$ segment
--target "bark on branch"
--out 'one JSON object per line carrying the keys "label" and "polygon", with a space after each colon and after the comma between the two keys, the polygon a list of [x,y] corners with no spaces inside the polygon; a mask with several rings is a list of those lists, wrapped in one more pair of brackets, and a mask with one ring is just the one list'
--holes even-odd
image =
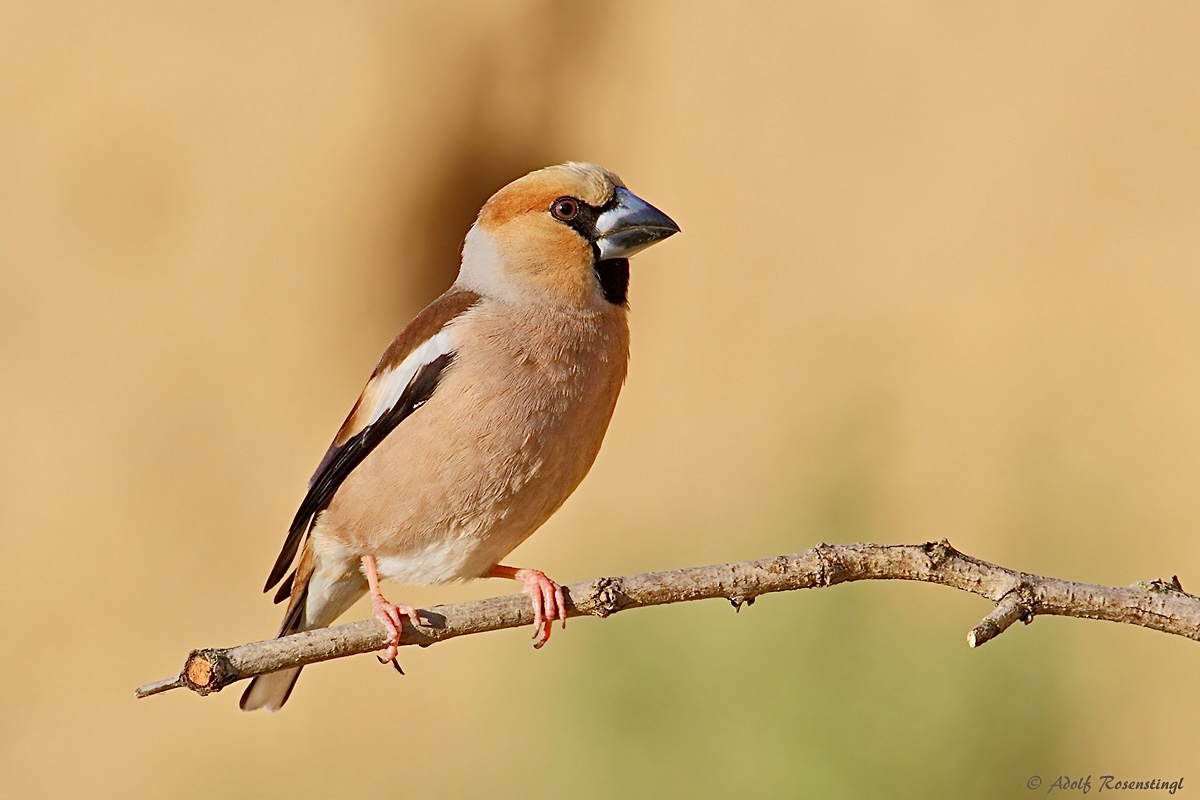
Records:
{"label": "bark on branch", "polygon": [[[1140,583],[1128,588],[1091,585],[1015,571],[964,555],[944,540],[915,545],[823,544],[802,553],[750,561],[594,580],[564,587],[570,616],[607,616],[627,609],[711,598],[725,598],[737,608],[751,604],[762,594],[866,580],[913,580],[939,584],[979,595],[997,605],[967,636],[969,646],[978,648],[1020,620],[1028,624],[1037,615],[1077,617],[1137,625],[1200,641],[1200,598],[1183,592],[1177,578]],[[371,619],[233,647],[193,650],[178,676],[137,688],[136,697],[146,697],[183,686],[205,696],[240,680],[280,669],[380,650],[385,646],[386,631],[377,620]],[[530,600],[523,594],[420,610],[421,626],[404,621],[401,644],[425,646],[460,636],[533,624]]]}

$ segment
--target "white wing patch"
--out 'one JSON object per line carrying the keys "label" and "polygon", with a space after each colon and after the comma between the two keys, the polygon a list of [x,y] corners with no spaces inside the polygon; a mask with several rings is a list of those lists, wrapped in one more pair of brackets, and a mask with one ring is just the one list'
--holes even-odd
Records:
{"label": "white wing patch", "polygon": [[417,347],[399,364],[375,376],[365,389],[352,426],[335,444],[339,445],[376,422],[396,405],[419,370],[439,357],[454,352],[455,343],[450,324]]}

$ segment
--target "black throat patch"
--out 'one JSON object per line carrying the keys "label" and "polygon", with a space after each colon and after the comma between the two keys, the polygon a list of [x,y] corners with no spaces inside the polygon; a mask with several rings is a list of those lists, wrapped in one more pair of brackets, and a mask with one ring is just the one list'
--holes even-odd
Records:
{"label": "black throat patch", "polygon": [[627,306],[627,297],[630,274],[629,269],[629,260],[624,258],[600,260],[595,263],[594,269],[600,283],[605,299],[613,305]]}

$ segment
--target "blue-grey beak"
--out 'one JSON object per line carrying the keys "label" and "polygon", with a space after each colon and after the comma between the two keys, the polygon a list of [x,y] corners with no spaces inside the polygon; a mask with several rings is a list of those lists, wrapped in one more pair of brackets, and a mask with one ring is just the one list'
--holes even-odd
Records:
{"label": "blue-grey beak", "polygon": [[597,244],[600,260],[626,258],[643,249],[680,231],[678,225],[668,216],[624,188],[616,188],[614,198],[616,204],[600,214],[596,221]]}

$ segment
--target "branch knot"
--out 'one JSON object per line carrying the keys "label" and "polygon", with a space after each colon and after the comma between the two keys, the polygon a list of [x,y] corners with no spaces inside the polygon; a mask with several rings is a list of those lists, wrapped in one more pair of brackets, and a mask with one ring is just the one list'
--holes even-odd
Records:
{"label": "branch knot", "polygon": [[623,589],[623,584],[620,578],[604,577],[594,581],[580,603],[575,606],[581,611],[599,617],[604,618],[616,613],[621,610],[628,604],[629,600]]}
{"label": "branch knot", "polygon": [[833,548],[828,544],[821,542],[816,545],[813,550],[817,560],[819,569],[819,574],[817,578],[817,585],[823,587],[827,587],[832,585],[831,552]]}
{"label": "branch knot", "polygon": [[1175,593],[1191,597],[1183,588],[1177,575],[1172,575],[1171,580],[1157,579],[1149,581],[1139,581],[1134,584],[1134,588],[1138,588],[1151,593]]}
{"label": "branch knot", "polygon": [[923,548],[929,558],[931,570],[936,571],[949,561],[962,555],[949,543],[948,539],[944,538],[937,542],[928,542],[924,543]]}

